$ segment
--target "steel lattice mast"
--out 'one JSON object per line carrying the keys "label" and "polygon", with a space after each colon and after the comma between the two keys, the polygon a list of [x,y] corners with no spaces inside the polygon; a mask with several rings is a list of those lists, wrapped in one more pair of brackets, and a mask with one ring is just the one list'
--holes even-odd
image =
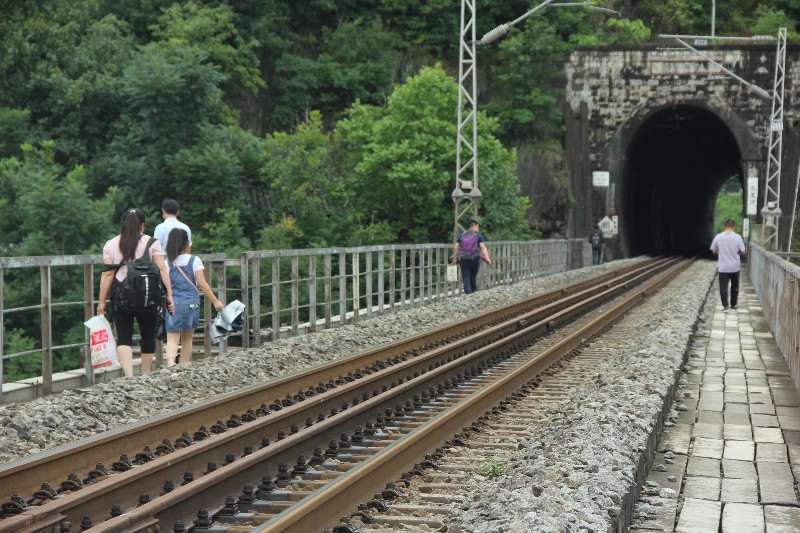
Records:
{"label": "steel lattice mast", "polygon": [[478,187],[477,128],[477,80],[475,47],[476,41],[475,14],[475,0],[461,0],[461,22],[459,56],[459,86],[457,120],[457,142],[455,186],[451,196],[455,204],[454,241],[460,231],[465,229],[470,219],[477,219],[478,209],[482,195]]}
{"label": "steel lattice mast", "polygon": [[779,28],[776,56],[774,86],[772,98],[772,110],[770,124],[769,149],[764,190],[763,205],[761,212],[763,220],[763,243],[773,250],[778,250],[778,239],[779,221],[781,213],[780,200],[781,163],[782,155],[784,93],[786,42],[786,28]]}

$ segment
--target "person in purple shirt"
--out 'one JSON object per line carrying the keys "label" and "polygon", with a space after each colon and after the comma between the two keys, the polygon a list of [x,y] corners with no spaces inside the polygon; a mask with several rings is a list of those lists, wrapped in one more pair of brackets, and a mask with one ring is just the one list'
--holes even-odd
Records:
{"label": "person in purple shirt", "polygon": [[[718,266],[720,295],[724,311],[738,309],[739,279],[741,266],[741,258],[745,253],[745,247],[742,237],[734,231],[736,222],[730,219],[725,222],[724,231],[715,236],[710,248],[711,252],[718,256]],[[728,289],[730,283],[730,306],[729,308]]]}

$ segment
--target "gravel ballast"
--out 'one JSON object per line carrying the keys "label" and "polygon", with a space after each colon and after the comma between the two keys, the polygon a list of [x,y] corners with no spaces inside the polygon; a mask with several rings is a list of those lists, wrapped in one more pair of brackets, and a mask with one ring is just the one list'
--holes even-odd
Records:
{"label": "gravel ballast", "polygon": [[[602,367],[596,379],[573,387],[560,405],[541,407],[549,424],[531,428],[527,435],[519,437],[519,451],[513,455],[498,451],[496,458],[506,466],[506,474],[492,481],[475,474],[471,484],[473,491],[448,517],[449,532],[543,532],[612,531],[615,511],[632,485],[636,466],[675,378],[715,274],[714,262],[698,262],[663,290],[651,297],[624,320],[632,321],[638,336],[622,344],[618,354]],[[267,343],[255,349],[231,351],[225,355],[140,376],[73,390],[28,402],[0,407],[0,464],[115,429],[249,385],[262,382],[452,323],[643,259],[636,258],[586,268],[452,298],[426,306],[386,314],[355,324]]]}
{"label": "gravel ballast", "polygon": [[461,295],[425,306],[380,315],[356,324],[266,343],[257,348],[230,351],[223,356],[175,366],[173,370],[161,369],[144,376],[122,378],[90,387],[67,391],[28,402],[0,406],[0,464],[20,459],[46,450],[115,429],[246,386],[285,376],[332,360],[403,339],[433,329],[561,287],[587,279],[597,274],[642,261],[644,257],[607,263],[477,292],[469,296]]}
{"label": "gravel ballast", "polygon": [[[568,389],[566,398],[556,407],[542,405],[541,414],[549,423],[530,428],[526,435],[519,436],[518,450],[512,454],[499,451],[494,457],[506,466],[505,475],[491,481],[475,474],[470,484],[475,490],[449,516],[448,533],[551,532],[615,532],[614,517],[635,480],[636,469],[658,416],[662,411],[678,371],[700,315],[714,308],[703,307],[716,271],[714,262],[699,262],[673,282],[669,290],[663,289],[624,319],[639,334],[624,343],[615,357],[601,367],[595,379]],[[674,405],[667,418],[678,418]]]}

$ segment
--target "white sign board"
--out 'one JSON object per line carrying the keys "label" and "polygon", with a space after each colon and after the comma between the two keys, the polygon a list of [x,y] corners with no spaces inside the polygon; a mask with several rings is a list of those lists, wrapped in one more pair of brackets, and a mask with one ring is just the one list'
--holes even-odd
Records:
{"label": "white sign board", "polygon": [[742,237],[746,240],[748,239],[750,231],[750,221],[748,218],[744,218],[742,222]]}
{"label": "white sign board", "polygon": [[782,121],[772,121],[771,124],[771,131],[783,131],[783,125]]}
{"label": "white sign board", "polygon": [[612,236],[616,234],[614,221],[607,216],[598,222],[599,229],[603,232],[604,236]]}
{"label": "white sign board", "polygon": [[610,183],[610,172],[606,171],[592,171],[592,180],[593,186],[600,187],[608,187]]}
{"label": "white sign board", "polygon": [[748,216],[757,215],[758,184],[758,178],[752,176],[747,179],[746,214]]}
{"label": "white sign board", "polygon": [[695,39],[694,41],[694,45],[697,46],[707,46],[707,40],[705,39]]}
{"label": "white sign board", "polygon": [[611,217],[612,219],[612,235],[614,235],[618,234],[618,215],[617,217],[616,215]]}

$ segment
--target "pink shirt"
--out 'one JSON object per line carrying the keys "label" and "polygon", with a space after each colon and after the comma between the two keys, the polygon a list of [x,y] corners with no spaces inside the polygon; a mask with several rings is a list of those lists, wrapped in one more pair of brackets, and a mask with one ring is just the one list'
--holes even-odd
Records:
{"label": "pink shirt", "polygon": [[[104,260],[109,258],[113,264],[119,264],[123,262],[123,256],[119,246],[120,238],[120,234],[105,243],[103,250],[103,256]],[[136,249],[136,258],[141,258],[144,254],[145,249],[150,236],[142,234]],[[161,245],[158,240],[155,240],[149,250],[150,259],[156,255],[164,255]],[[123,281],[127,273],[127,266],[122,266],[117,272],[115,278],[120,281]]]}

